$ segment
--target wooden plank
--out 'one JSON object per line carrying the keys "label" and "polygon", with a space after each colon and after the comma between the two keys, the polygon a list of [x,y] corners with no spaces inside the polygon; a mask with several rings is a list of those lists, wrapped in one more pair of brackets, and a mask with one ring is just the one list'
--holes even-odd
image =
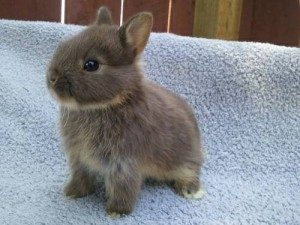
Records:
{"label": "wooden plank", "polygon": [[107,6],[110,10],[112,13],[113,19],[115,23],[119,25],[120,18],[121,0],[66,0],[65,22],[69,24],[75,24],[86,25],[91,23],[95,20],[97,12],[100,6]]}
{"label": "wooden plank", "polygon": [[171,0],[171,9],[170,28],[169,32],[182,35],[192,36],[193,32],[194,19],[195,7],[195,0]]}
{"label": "wooden plank", "polygon": [[[241,25],[242,26],[246,24],[246,27],[241,28],[240,40],[267,42],[281,45],[296,46],[300,46],[300,7],[299,0],[250,0],[254,3],[247,5],[243,5],[243,13]],[[248,11],[252,11],[252,17],[247,14]]]}
{"label": "wooden plank", "polygon": [[128,20],[131,17],[137,13],[144,11],[152,12],[154,17],[153,31],[158,32],[167,32],[168,24],[168,14],[169,0],[153,0],[149,1],[141,0],[124,0],[124,21]]}
{"label": "wooden plank", "polygon": [[61,0],[53,0],[49,1],[37,0],[0,0],[0,18],[4,19],[27,20],[32,20],[53,21],[60,21]]}
{"label": "wooden plank", "polygon": [[210,38],[214,38],[230,40],[237,40],[239,36],[240,19],[241,15],[242,7],[242,0],[196,0],[195,12],[194,33],[195,36],[198,36]]}
{"label": "wooden plank", "polygon": [[216,38],[218,38],[228,40],[238,40],[239,36],[240,21],[242,9],[242,0],[222,0],[220,1],[219,2],[218,13],[218,17],[216,31],[216,35],[215,33]]}
{"label": "wooden plank", "polygon": [[243,2],[242,9],[240,25],[239,38],[239,40],[246,40],[250,38],[251,37],[252,27],[253,14],[254,4],[254,0],[244,0]]}
{"label": "wooden plank", "polygon": [[195,9],[194,26],[193,33],[195,36],[211,38],[215,38],[216,30],[217,30],[218,14],[219,0],[196,0]]}

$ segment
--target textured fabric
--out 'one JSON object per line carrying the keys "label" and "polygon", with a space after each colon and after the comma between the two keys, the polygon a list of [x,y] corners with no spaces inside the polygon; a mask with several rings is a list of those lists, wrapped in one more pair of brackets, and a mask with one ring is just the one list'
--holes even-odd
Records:
{"label": "textured fabric", "polygon": [[202,176],[204,186],[206,193],[202,200],[187,200],[175,194],[171,188],[163,184],[144,184],[135,211],[129,216],[116,220],[111,220],[105,213],[104,187],[100,185],[97,193],[78,200],[70,200],[63,195],[62,188],[69,175],[66,159],[61,147],[58,126],[58,104],[50,97],[45,84],[45,73],[48,61],[57,45],[64,37],[79,31],[82,27],[52,23],[34,22],[23,22],[0,20],[0,188],[0,224],[151,224],[204,224],[208,225],[263,224],[300,225],[300,71],[300,48],[289,48],[266,44],[232,42],[183,37],[167,34],[153,34],[144,55],[146,74],[153,80],[181,94],[189,101],[196,111],[203,134],[206,153],[206,160]]}

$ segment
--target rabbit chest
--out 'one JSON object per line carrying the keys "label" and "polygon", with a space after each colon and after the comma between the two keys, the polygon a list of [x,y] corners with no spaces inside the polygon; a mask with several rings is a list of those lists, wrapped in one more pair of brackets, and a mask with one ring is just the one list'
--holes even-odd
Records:
{"label": "rabbit chest", "polygon": [[82,112],[70,111],[67,113],[61,113],[61,127],[66,150],[71,160],[76,160],[91,170],[104,173],[109,169],[110,165],[112,152],[115,151],[120,144],[121,140],[121,136],[123,129],[118,121],[113,121],[105,115],[89,112]]}

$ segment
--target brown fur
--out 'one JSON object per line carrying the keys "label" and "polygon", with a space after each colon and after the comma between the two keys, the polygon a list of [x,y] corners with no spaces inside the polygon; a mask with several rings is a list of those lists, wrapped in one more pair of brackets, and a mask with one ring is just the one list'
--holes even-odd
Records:
{"label": "brown fur", "polygon": [[[175,180],[175,187],[179,194],[183,194],[183,189],[195,193],[199,188],[199,174],[202,163],[201,143],[199,131],[193,111],[183,99],[165,88],[145,79],[138,65],[139,56],[147,42],[152,25],[152,16],[148,13],[141,13],[132,18],[120,28],[111,24],[111,17],[109,11],[102,7],[99,11],[97,21],[79,34],[64,42],[59,46],[51,62],[47,78],[48,87],[53,94],[61,103],[61,130],[72,173],[71,180],[64,190],[67,196],[80,197],[93,193],[95,177],[99,175],[104,176],[106,191],[108,198],[107,209],[108,213],[128,214],[133,210],[143,179],[149,177],[161,180]],[[89,58],[98,59],[102,64],[96,72],[89,72],[82,70],[83,64]]]}

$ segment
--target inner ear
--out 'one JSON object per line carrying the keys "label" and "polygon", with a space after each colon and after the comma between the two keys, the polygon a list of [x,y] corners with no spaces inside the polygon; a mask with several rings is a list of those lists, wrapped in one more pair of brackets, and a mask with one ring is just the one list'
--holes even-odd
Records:
{"label": "inner ear", "polygon": [[153,18],[151,13],[146,12],[142,12],[133,17],[123,25],[119,28],[119,35],[121,42],[124,47],[127,46],[132,46],[136,54],[140,54],[144,49],[148,41],[152,27],[153,22]]}
{"label": "inner ear", "polygon": [[113,21],[111,13],[107,7],[103,6],[99,8],[96,21],[96,24],[101,25],[105,24],[110,25],[114,24],[113,23]]}

